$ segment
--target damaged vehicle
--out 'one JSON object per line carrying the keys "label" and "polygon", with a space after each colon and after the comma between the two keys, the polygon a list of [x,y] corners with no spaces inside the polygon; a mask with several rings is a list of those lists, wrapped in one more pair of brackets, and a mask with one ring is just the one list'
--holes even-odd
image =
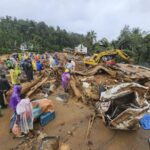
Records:
{"label": "damaged vehicle", "polygon": [[140,127],[139,122],[139,121],[143,116],[145,112],[149,109],[149,103],[147,102],[146,95],[148,89],[149,88],[136,83],[122,83],[120,84],[115,86],[107,90],[103,88],[100,91],[100,97],[99,106],[98,110],[99,110],[102,116],[104,122],[106,126],[113,129],[128,130],[135,130],[139,128]]}

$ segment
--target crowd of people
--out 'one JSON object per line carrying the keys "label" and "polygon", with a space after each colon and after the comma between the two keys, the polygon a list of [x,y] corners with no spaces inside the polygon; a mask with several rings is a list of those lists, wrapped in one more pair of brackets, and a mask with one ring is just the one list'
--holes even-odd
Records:
{"label": "crowd of people", "polygon": [[[0,84],[0,116],[2,116],[1,109],[6,108],[7,108],[8,104],[7,106],[6,95],[7,91],[13,88],[13,92],[10,98],[9,102],[9,106],[13,111],[13,115],[10,122],[10,131],[12,132],[19,137],[22,135],[20,133],[26,133],[33,129],[33,124],[32,107],[30,101],[25,95],[21,95],[21,88],[22,90],[21,83],[21,77],[23,77],[23,79],[27,79],[28,83],[35,79],[34,78],[35,73],[40,75],[42,70],[47,68],[48,67],[52,68],[54,67],[58,67],[60,64],[59,59],[57,53],[55,53],[52,55],[48,53],[40,54],[38,54],[26,52],[27,53],[18,53],[11,55],[4,60],[0,59],[0,67],[1,71]],[[67,63],[64,64],[64,71],[61,76],[62,82],[62,86],[64,90],[64,92],[68,92],[69,91],[71,75],[71,71],[75,71],[75,63],[73,59],[69,59]],[[18,133],[17,126],[20,126],[21,132]],[[6,78],[8,77],[9,79]],[[25,113],[26,115],[23,114]]]}

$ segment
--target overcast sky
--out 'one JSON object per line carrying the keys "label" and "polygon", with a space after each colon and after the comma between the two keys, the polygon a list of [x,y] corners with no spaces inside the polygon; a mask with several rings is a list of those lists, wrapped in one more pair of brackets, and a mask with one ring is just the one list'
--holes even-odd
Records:
{"label": "overcast sky", "polygon": [[110,39],[115,39],[119,35],[120,31],[125,25],[129,25],[131,27],[139,27],[143,30],[150,31],[150,0],[0,0],[0,16],[2,17],[7,15],[21,19],[32,19],[36,21],[43,21],[47,24],[55,27],[59,26],[69,31],[86,34],[87,31],[93,30],[96,32],[99,39],[103,37]]}

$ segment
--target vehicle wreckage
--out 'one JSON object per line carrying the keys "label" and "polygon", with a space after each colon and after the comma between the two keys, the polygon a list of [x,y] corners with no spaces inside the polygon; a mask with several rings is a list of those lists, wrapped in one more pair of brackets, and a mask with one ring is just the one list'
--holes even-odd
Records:
{"label": "vehicle wreckage", "polygon": [[100,99],[97,106],[98,106],[98,109],[102,116],[102,118],[106,126],[113,129],[128,130],[135,130],[139,128],[140,127],[139,122],[139,121],[143,116],[145,112],[149,109],[149,104],[147,100],[146,95],[148,88],[137,83],[122,83],[117,85],[107,90],[103,87],[101,88],[100,93]]}

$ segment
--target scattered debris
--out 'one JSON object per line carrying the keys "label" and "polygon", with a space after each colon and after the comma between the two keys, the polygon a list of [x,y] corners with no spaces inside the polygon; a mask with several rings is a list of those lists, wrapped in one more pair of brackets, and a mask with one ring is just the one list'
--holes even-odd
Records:
{"label": "scattered debris", "polygon": [[70,146],[68,144],[62,143],[60,146],[60,150],[71,150]]}
{"label": "scattered debris", "polygon": [[149,105],[147,101],[144,96],[148,88],[136,83],[124,83],[117,85],[103,92],[101,92],[100,97],[100,109],[99,107],[100,112],[102,115],[103,120],[106,126],[107,126],[114,129],[129,130],[134,130],[138,128],[139,126],[139,121],[143,116],[145,112],[149,109]]}
{"label": "scattered debris", "polygon": [[56,100],[60,101],[65,103],[68,102],[69,95],[66,93],[62,93],[64,94],[59,94],[56,98]]}
{"label": "scattered debris", "polygon": [[140,118],[140,124],[142,128],[146,130],[150,130],[150,114],[145,114],[141,120]]}
{"label": "scattered debris", "polygon": [[71,136],[74,134],[70,131],[68,131],[67,134]]}
{"label": "scattered debris", "polygon": [[93,125],[96,115],[95,113],[94,115],[90,117],[88,126],[86,136],[86,140],[85,140],[87,144],[87,139],[88,139]]}
{"label": "scattered debris", "polygon": [[26,139],[19,144],[18,145],[17,147],[11,149],[14,150],[21,150],[19,149],[28,150],[58,150],[59,148],[59,136],[49,136],[46,134],[42,132],[40,132],[39,135],[35,136],[34,138]]}
{"label": "scattered debris", "polygon": [[[43,94],[42,96],[48,97],[50,94],[55,92],[57,87],[60,85],[62,72],[64,72],[64,65],[68,59],[73,58],[76,63],[76,67],[75,71],[71,71],[70,90],[66,93],[61,92],[57,95],[56,100],[66,103],[71,96],[76,100],[77,100],[89,105],[92,110],[97,111],[94,115],[90,117],[87,129],[85,140],[87,145],[93,145],[93,142],[89,140],[90,135],[96,116],[101,117],[106,126],[112,129],[131,130],[135,130],[139,128],[139,121],[149,109],[150,91],[150,69],[144,67],[128,64],[116,64],[112,66],[108,66],[102,63],[97,65],[90,68],[85,66],[82,60],[84,56],[80,55],[75,55],[72,53],[58,53],[58,58],[61,65],[50,68],[48,66],[42,71],[40,76],[36,76],[34,81],[25,83],[22,83],[22,94],[26,94],[28,97],[32,98],[33,95]],[[70,146],[65,143],[59,145],[60,139],[56,136],[49,136],[41,132],[40,131],[39,135],[33,137],[25,140],[14,149],[17,150],[21,149],[28,150],[58,150],[56,149],[65,150],[71,150]],[[72,136],[75,135],[74,132],[78,127],[76,126],[72,129],[64,131],[66,132],[62,139],[64,143]],[[43,102],[38,105],[44,105],[41,110],[43,112],[48,112],[52,109],[54,109],[50,99],[49,102],[45,106]],[[48,119],[44,116],[41,124],[46,125],[50,118]],[[7,101],[9,101],[9,98],[12,92],[12,88],[11,90],[7,92]],[[40,110],[36,110],[34,115],[37,116]],[[63,126],[68,123],[62,121],[61,126]],[[62,128],[58,130],[62,132]],[[44,114],[50,116],[50,112],[49,114]],[[84,108],[82,106],[80,109]]]}

